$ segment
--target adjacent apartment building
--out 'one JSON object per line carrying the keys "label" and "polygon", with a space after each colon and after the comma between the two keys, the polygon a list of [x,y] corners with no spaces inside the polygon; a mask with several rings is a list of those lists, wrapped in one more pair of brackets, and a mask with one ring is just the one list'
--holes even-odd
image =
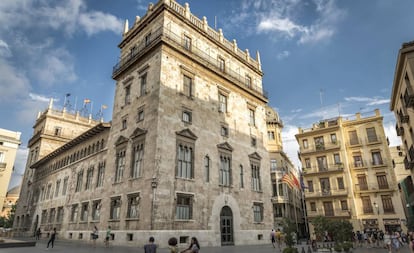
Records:
{"label": "adjacent apartment building", "polygon": [[321,121],[308,129],[300,129],[296,136],[300,149],[300,159],[302,163],[305,188],[305,196],[308,218],[310,222],[310,236],[314,238],[312,219],[320,215],[334,219],[347,219],[353,224],[354,230],[365,231],[380,230],[384,231],[405,229],[405,225],[400,218],[404,217],[404,212],[400,197],[387,139],[384,132],[383,119],[378,109],[374,114],[363,117],[359,112],[353,118],[345,118],[339,117]]}
{"label": "adjacent apartment building", "polygon": [[0,128],[0,213],[3,213],[4,203],[5,203],[9,184],[14,167],[17,149],[21,143],[20,140],[21,133]]}
{"label": "adjacent apartment building", "polygon": [[413,218],[414,212],[414,191],[413,182],[414,156],[414,135],[413,133],[414,117],[414,41],[404,43],[399,51],[396,66],[391,96],[390,110],[394,112],[396,119],[396,129],[397,135],[402,139],[402,146],[406,153],[404,160],[404,167],[410,174],[402,181],[401,185],[404,195],[408,216],[411,216],[411,227],[414,227],[414,222]]}
{"label": "adjacent apartment building", "polygon": [[[144,244],[150,235],[155,236],[160,246],[166,246],[169,236],[179,237],[179,242],[186,246],[192,236],[197,236],[203,245],[224,245],[268,243],[268,233],[273,226],[272,213],[272,189],[269,175],[270,167],[266,118],[267,97],[262,86],[262,73],[259,54],[253,59],[247,50],[239,50],[236,40],[228,41],[221,30],[216,31],[209,26],[205,17],[200,19],[191,13],[189,5],[182,6],[172,0],[162,0],[155,4],[149,4],[147,12],[143,17],[137,17],[131,28],[126,21],[122,39],[119,45],[121,56],[112,73],[115,83],[113,114],[111,125],[49,109],[36,120],[34,136],[29,142],[31,152],[37,150],[33,159],[29,158],[22,191],[26,197],[19,204],[16,214],[15,228],[18,232],[31,234],[39,227],[47,234],[54,227],[58,228],[60,236],[73,239],[89,240],[90,232],[96,224],[104,237],[106,227],[111,226],[111,239],[115,244],[130,245]],[[55,117],[75,117],[63,126],[51,120]],[[46,150],[48,142],[56,144],[51,150]],[[82,122],[83,130],[75,125]]]}
{"label": "adjacent apartment building", "polygon": [[272,196],[274,228],[282,229],[285,217],[289,219],[295,223],[298,232],[298,236],[302,237],[306,235],[306,229],[303,205],[303,193],[301,187],[293,187],[281,180],[287,174],[292,173],[297,178],[301,178],[297,167],[296,169],[283,149],[282,140],[282,135],[283,123],[276,111],[270,107],[266,107],[266,119],[268,135],[268,144],[267,148],[269,153],[270,163],[270,174],[272,186]]}

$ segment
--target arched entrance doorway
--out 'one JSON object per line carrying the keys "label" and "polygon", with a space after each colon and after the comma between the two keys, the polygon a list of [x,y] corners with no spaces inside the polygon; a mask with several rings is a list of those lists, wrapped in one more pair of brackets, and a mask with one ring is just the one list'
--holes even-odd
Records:
{"label": "arched entrance doorway", "polygon": [[220,216],[220,223],[221,239],[221,243],[223,246],[226,245],[234,245],[233,230],[233,218],[232,211],[229,206],[224,206],[221,211]]}

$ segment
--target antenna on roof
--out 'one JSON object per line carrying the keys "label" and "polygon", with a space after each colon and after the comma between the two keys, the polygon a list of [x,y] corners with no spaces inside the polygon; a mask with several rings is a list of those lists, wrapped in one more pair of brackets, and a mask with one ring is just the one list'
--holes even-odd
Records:
{"label": "antenna on roof", "polygon": [[217,16],[214,16],[214,27],[216,31],[217,29]]}

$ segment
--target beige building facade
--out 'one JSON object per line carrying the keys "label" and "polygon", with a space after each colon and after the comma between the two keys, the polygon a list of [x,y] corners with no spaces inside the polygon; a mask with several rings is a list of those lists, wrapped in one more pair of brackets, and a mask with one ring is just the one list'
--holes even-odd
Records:
{"label": "beige building facade", "polygon": [[391,95],[390,110],[393,111],[397,122],[396,125],[396,130],[397,134],[401,139],[403,148],[406,152],[404,159],[404,167],[409,174],[402,182],[400,185],[404,194],[408,217],[411,221],[410,227],[414,228],[414,188],[413,184],[414,154],[413,124],[414,116],[413,108],[414,106],[414,41],[403,44],[399,51],[396,64],[393,86]]}
{"label": "beige building facade", "polygon": [[312,219],[320,215],[334,219],[346,219],[352,223],[355,231],[390,230],[407,230],[401,219],[404,215],[403,209],[387,140],[383,126],[383,118],[377,109],[372,115],[362,115],[358,112],[354,117],[345,119],[341,117],[321,121],[308,129],[300,129],[296,137],[300,147],[300,157],[303,169],[304,182],[306,186],[305,195],[307,213],[310,224],[310,236],[314,238]]}
{"label": "beige building facade", "polygon": [[[31,151],[39,147],[33,162],[30,156],[22,190],[29,196],[19,203],[15,228],[22,233],[30,233],[40,226],[45,232],[57,227],[61,236],[72,239],[89,240],[90,232],[96,224],[103,236],[108,225],[112,228],[111,238],[114,244],[139,245],[145,244],[149,236],[155,236],[160,246],[166,246],[169,237],[176,236],[184,247],[192,236],[198,236],[202,245],[208,246],[268,243],[268,234],[273,225],[272,189],[269,175],[270,161],[267,149],[268,142],[266,118],[267,97],[262,86],[262,75],[259,54],[253,60],[248,50],[240,51],[235,40],[231,42],[225,39],[221,30],[217,31],[208,26],[206,18],[200,19],[192,14],[188,5],[182,6],[171,0],[164,0],[149,6],[145,17],[137,17],[131,28],[126,23],[121,44],[121,60],[114,68],[112,77],[116,80],[112,124],[87,121],[82,129],[76,127],[76,120],[62,127],[60,131],[80,130],[49,150],[42,143],[55,143],[39,131],[48,121],[55,132],[51,108],[39,116],[29,147]],[[103,177],[98,171],[102,164],[104,169]]]}
{"label": "beige building facade", "polygon": [[3,211],[3,209],[7,194],[9,184],[13,170],[16,157],[17,150],[20,144],[21,144],[20,139],[21,133],[4,129],[0,129],[0,210]]}
{"label": "beige building facade", "polygon": [[283,151],[282,136],[283,123],[276,111],[270,107],[266,107],[266,117],[268,136],[268,144],[267,148],[269,153],[270,165],[270,174],[272,186],[272,196],[274,228],[282,230],[283,228],[284,219],[287,218],[295,223],[297,228],[298,236],[302,237],[306,235],[306,222],[303,205],[303,193],[301,188],[293,187],[282,181],[284,175],[291,173],[299,180],[300,176],[298,169],[294,167],[294,166],[287,154]]}

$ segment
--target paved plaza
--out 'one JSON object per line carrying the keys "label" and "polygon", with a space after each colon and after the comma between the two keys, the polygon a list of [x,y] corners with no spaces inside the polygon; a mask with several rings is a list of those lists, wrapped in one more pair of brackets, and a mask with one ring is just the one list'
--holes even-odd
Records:
{"label": "paved plaza", "polygon": [[[143,248],[112,245],[106,249],[101,241],[94,248],[92,244],[71,240],[57,240],[53,249],[46,250],[47,239],[37,241],[36,247],[5,248],[0,248],[0,253],[24,253],[28,252],[33,253],[37,253],[49,251],[55,252],[74,253],[110,253],[108,252],[125,253],[135,252],[137,253],[144,252]],[[250,253],[254,252],[263,253],[280,253],[281,249],[273,248],[271,244],[266,245],[259,245],[237,246],[211,247],[201,247],[200,252],[205,253]],[[364,248],[359,248],[353,249],[352,253],[369,253],[374,252],[383,253],[387,253],[387,249],[375,248]],[[308,253],[308,245],[298,245],[299,253],[302,253],[302,246],[306,253]],[[158,248],[156,253],[169,253],[168,248]],[[410,253],[407,245],[400,250],[400,253]]]}

